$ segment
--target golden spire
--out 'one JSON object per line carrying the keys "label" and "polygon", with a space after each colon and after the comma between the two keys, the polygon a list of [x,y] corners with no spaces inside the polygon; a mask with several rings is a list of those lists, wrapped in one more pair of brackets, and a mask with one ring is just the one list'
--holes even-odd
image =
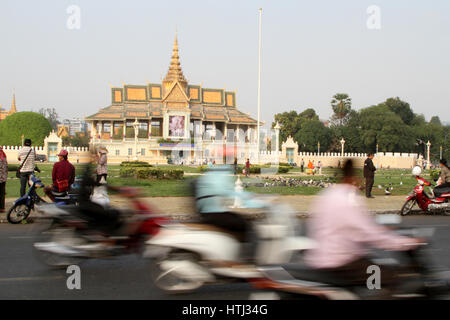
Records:
{"label": "golden spire", "polygon": [[180,61],[179,59],[178,48],[177,34],[176,32],[173,48],[171,60],[170,64],[169,69],[164,79],[164,82],[170,82],[179,81],[182,85],[186,85],[187,83],[182,71]]}
{"label": "golden spire", "polygon": [[13,113],[15,113],[17,112],[16,105],[15,96],[15,92],[13,92],[13,96],[12,103],[10,111],[11,115]]}

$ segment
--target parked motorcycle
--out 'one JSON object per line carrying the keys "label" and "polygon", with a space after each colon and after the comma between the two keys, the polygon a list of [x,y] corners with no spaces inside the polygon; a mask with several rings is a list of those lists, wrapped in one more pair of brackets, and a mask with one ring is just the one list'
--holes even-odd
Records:
{"label": "parked motorcycle", "polygon": [[[39,178],[32,174],[29,179],[29,189],[26,194],[15,201],[7,213],[7,219],[9,223],[16,224],[20,223],[26,220],[31,212],[31,211],[35,209],[37,205],[47,202],[36,193],[37,189],[44,188],[44,185]],[[76,204],[76,194],[69,194],[67,191],[62,193],[55,193],[55,202],[59,205]]]}
{"label": "parked motorcycle", "polygon": [[[312,299],[339,300],[392,299],[448,299],[450,295],[450,273],[443,268],[438,268],[430,264],[431,259],[427,255],[426,248],[430,243],[423,243],[419,248],[412,251],[391,252],[389,256],[381,255],[373,251],[373,263],[378,266],[387,265],[391,267],[400,267],[396,275],[401,282],[391,291],[370,289],[366,286],[357,286],[344,283],[334,275],[312,268],[299,261],[295,263],[263,266],[259,267],[262,277],[249,280],[253,287],[260,290],[264,290],[266,295],[270,293],[272,299]],[[405,236],[412,236],[427,239],[435,232],[431,229],[407,228],[397,228],[396,232]],[[383,277],[381,273],[381,289],[385,289],[382,283]],[[394,223],[389,228],[395,229]],[[368,273],[368,278],[372,275]]]}
{"label": "parked motorcycle", "polygon": [[255,265],[262,265],[289,262],[296,251],[314,247],[312,240],[296,235],[297,223],[294,210],[286,204],[278,204],[267,201],[266,211],[262,220],[254,223],[256,234],[256,251],[252,263],[243,263],[240,255],[243,245],[234,234],[216,227],[204,224],[176,224],[164,226],[158,234],[147,242],[149,246],[160,248],[161,255],[158,257],[156,265],[158,270],[155,280],[156,286],[168,293],[181,293],[196,290],[205,284],[226,281],[244,281],[251,278],[257,278],[262,275]]}
{"label": "parked motorcycle", "polygon": [[[434,193],[431,187],[432,184],[420,176],[422,171],[420,167],[414,167],[412,173],[416,176],[417,184],[411,193],[406,197],[406,201],[402,207],[400,211],[400,215],[406,215],[410,213],[415,204],[426,213],[443,213],[450,216],[450,205],[449,201],[450,197],[450,193],[444,193],[438,197],[434,197]],[[425,186],[429,186],[431,195],[428,195],[425,190]]]}
{"label": "parked motorcycle", "polygon": [[51,267],[64,267],[68,265],[79,263],[85,259],[96,258],[105,258],[123,254],[143,252],[145,241],[159,232],[160,224],[167,220],[162,216],[156,216],[150,206],[139,199],[140,195],[137,189],[126,187],[115,188],[119,195],[130,200],[132,204],[131,210],[120,210],[109,207],[104,210],[106,215],[117,217],[112,226],[98,225],[89,214],[83,211],[81,206],[59,206],[51,205],[45,206],[41,209],[45,216],[51,220],[50,227],[41,234],[48,237],[47,241],[34,243],[34,247],[40,260]]}

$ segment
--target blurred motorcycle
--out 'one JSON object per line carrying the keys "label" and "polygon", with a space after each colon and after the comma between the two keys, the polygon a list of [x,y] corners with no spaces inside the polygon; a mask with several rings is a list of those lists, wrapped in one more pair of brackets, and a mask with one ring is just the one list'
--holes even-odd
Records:
{"label": "blurred motorcycle", "polygon": [[266,201],[268,209],[261,221],[255,222],[256,239],[256,249],[252,263],[242,263],[240,255],[243,245],[238,237],[233,233],[211,225],[189,223],[168,225],[164,226],[158,234],[146,243],[150,246],[160,248],[161,254],[158,258],[156,264],[158,271],[155,277],[156,286],[168,293],[180,293],[193,291],[208,283],[214,283],[224,281],[244,281],[248,279],[262,277],[255,265],[262,265],[289,262],[297,251],[311,248],[315,245],[312,240],[296,235],[297,223],[294,210],[286,204],[278,204]]}
{"label": "blurred motorcycle", "polygon": [[[250,283],[256,288],[276,295],[271,299],[310,299],[343,300],[378,299],[448,299],[450,295],[450,273],[443,268],[437,268],[431,265],[431,259],[427,255],[425,249],[428,243],[424,243],[419,248],[412,251],[392,252],[390,258],[373,252],[373,264],[380,266],[387,265],[398,269],[396,275],[400,281],[398,285],[390,291],[369,289],[368,286],[357,286],[345,283],[332,274],[309,267],[300,261],[295,263],[261,266],[259,270],[263,276],[259,278],[250,279]],[[433,232],[433,229],[403,228],[397,228],[396,232],[405,236],[410,236],[424,238],[430,237]],[[381,274],[381,285],[383,278]],[[368,278],[372,274],[368,273]],[[389,227],[393,228],[394,224]]]}
{"label": "blurred motorcycle", "polygon": [[98,204],[93,203],[94,211],[97,207],[107,219],[98,221],[98,217],[92,217],[89,213],[84,211],[82,206],[65,206],[65,207],[50,205],[40,208],[44,215],[51,220],[50,227],[42,233],[48,237],[47,241],[34,243],[34,247],[39,259],[49,266],[56,267],[64,267],[91,258],[105,258],[123,254],[142,252],[146,240],[158,233],[160,226],[167,218],[161,216],[156,216],[150,206],[143,202],[137,189],[126,187],[118,187],[113,189],[121,196],[130,200],[132,204],[132,210],[120,210],[109,207],[103,208]]}

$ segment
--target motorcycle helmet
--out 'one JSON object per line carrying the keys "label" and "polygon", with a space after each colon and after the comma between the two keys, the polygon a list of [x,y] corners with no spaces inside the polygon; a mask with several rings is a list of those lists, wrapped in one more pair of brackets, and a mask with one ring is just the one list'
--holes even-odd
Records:
{"label": "motorcycle helmet", "polygon": [[419,166],[415,166],[412,170],[412,175],[416,176],[420,176],[421,172],[422,174],[422,170]]}

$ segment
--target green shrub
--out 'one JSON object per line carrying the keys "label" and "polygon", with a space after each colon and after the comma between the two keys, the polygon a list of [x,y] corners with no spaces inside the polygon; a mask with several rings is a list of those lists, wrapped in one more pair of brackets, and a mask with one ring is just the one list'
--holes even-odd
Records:
{"label": "green shrub", "polygon": [[119,173],[121,177],[131,177],[135,176],[136,172],[135,168],[131,167],[121,167]]}
{"label": "green shrub", "polygon": [[152,167],[152,165],[146,162],[140,161],[125,161],[120,164],[121,167]]}
{"label": "green shrub", "polygon": [[151,178],[156,179],[182,179],[184,175],[184,171],[180,169],[165,169],[161,168],[141,167],[122,167],[120,170],[120,177],[134,177],[138,179],[147,179]]}
{"label": "green shrub", "polygon": [[19,165],[13,164],[8,164],[8,171],[17,171],[17,170],[19,167]]}
{"label": "green shrub", "polygon": [[279,166],[278,171],[278,173],[288,173],[291,167],[285,166]]}
{"label": "green shrub", "polygon": [[150,175],[150,170],[146,168],[136,168],[135,170],[136,178],[139,179],[148,179]]}
{"label": "green shrub", "polygon": [[22,134],[24,139],[31,138],[33,146],[40,146],[44,144],[44,138],[51,132],[52,128],[51,123],[41,114],[33,112],[17,112],[9,116],[0,122],[0,145],[13,146],[18,146],[22,145]]}

